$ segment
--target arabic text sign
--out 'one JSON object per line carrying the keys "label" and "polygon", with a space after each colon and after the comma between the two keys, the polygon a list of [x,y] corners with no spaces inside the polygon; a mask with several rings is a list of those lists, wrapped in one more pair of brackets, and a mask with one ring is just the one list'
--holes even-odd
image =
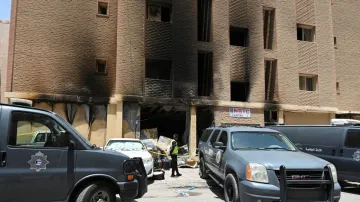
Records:
{"label": "arabic text sign", "polygon": [[251,111],[250,109],[236,108],[229,108],[229,112],[231,117],[246,118],[250,118],[251,116]]}

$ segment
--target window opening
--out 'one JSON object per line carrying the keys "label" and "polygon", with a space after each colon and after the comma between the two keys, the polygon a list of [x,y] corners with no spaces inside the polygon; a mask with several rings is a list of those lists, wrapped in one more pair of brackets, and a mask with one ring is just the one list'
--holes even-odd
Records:
{"label": "window opening", "polygon": [[170,60],[163,60],[151,59],[147,59],[146,62],[146,78],[164,80],[171,80],[172,78],[172,61]]}
{"label": "window opening", "polygon": [[263,13],[264,33],[264,49],[273,49],[274,30],[275,13],[275,9],[264,9]]}
{"label": "window opening", "polygon": [[198,96],[210,96],[212,91],[213,83],[213,68],[212,66],[213,54],[209,52],[200,52],[202,53],[198,53]]}
{"label": "window opening", "polygon": [[301,41],[304,41],[313,42],[315,37],[315,27],[311,26],[306,26],[298,25],[297,28],[297,39]]}
{"label": "window opening", "polygon": [[248,45],[248,29],[246,28],[230,27],[230,45],[237,46],[247,47]]}
{"label": "window opening", "polygon": [[265,60],[265,100],[268,101],[273,101],[275,96],[275,91],[277,75],[277,60]]}
{"label": "window opening", "polygon": [[108,16],[108,11],[109,13],[108,8],[108,2],[103,2],[99,1],[98,4],[98,15],[104,16]]}
{"label": "window opening", "polygon": [[108,61],[104,60],[97,59],[96,62],[96,69],[97,73],[99,73],[106,74],[107,72],[107,62]]}
{"label": "window opening", "polygon": [[248,82],[231,82],[231,101],[247,102],[249,94],[250,86]]}
{"label": "window opening", "polygon": [[299,77],[299,88],[300,90],[309,91],[316,91],[317,80],[317,76],[308,76],[302,75],[300,76]]}
{"label": "window opening", "polygon": [[212,4],[212,0],[198,0],[198,41],[210,42],[211,40],[211,22]]}
{"label": "window opening", "polygon": [[170,22],[172,21],[171,17],[172,13],[172,9],[171,6],[152,5],[150,4],[148,5],[147,14],[147,19],[151,21],[164,22]]}

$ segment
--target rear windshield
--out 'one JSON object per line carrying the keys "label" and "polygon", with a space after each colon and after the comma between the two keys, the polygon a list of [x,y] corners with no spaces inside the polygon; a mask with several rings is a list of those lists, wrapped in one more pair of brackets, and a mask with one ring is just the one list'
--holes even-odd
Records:
{"label": "rear windshield", "polygon": [[139,141],[115,140],[110,140],[106,146],[106,149],[111,149],[123,151],[137,151],[146,150],[145,146],[140,142]]}
{"label": "rear windshield", "polygon": [[281,149],[294,151],[297,150],[293,144],[283,135],[279,133],[271,132],[233,132],[231,136],[231,142],[233,149]]}

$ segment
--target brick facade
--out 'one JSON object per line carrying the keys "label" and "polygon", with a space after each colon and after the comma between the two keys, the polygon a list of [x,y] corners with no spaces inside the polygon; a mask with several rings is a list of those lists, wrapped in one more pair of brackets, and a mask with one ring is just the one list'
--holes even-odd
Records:
{"label": "brick facade", "polygon": [[[238,104],[231,102],[231,81],[250,82],[249,103],[265,103],[265,59],[277,60],[276,84],[275,88],[277,108],[286,110],[285,104],[294,107],[334,108],[338,110],[360,111],[357,101],[360,93],[356,91],[359,60],[357,54],[360,49],[358,36],[360,25],[357,20],[359,3],[348,0],[212,0],[211,42],[197,42],[197,0],[102,0],[109,2],[109,17],[97,17],[97,0],[65,1],[61,0],[45,1],[36,0],[28,1],[13,0],[11,39],[10,55],[15,54],[8,66],[8,92],[22,92],[77,95],[96,97],[136,96],[140,99],[145,97],[202,99],[197,97],[198,89],[198,51],[213,52],[213,90],[210,105],[216,105],[221,101],[228,102],[230,106]],[[172,79],[168,82],[145,79],[146,59],[155,59],[172,60]],[[275,8],[275,22],[272,50],[264,50],[263,8]],[[147,20],[147,1],[159,5],[171,5],[172,11],[171,22],[156,22]],[[229,30],[231,26],[249,29],[249,45],[245,47],[231,46]],[[297,24],[315,26],[315,42],[297,41]],[[317,75],[316,91],[299,91],[299,74]],[[95,74],[95,59],[102,59],[108,62],[106,75]],[[259,107],[250,122],[263,122],[263,107]],[[218,120],[223,120],[223,108],[217,108]],[[336,81],[340,83],[340,95],[336,89]],[[336,35],[338,47],[334,49],[334,37]],[[322,109],[324,113],[334,113]]]}

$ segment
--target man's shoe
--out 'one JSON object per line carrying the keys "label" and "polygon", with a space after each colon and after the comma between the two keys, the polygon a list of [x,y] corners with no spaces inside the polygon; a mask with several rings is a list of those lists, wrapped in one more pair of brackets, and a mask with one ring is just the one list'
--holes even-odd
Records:
{"label": "man's shoe", "polygon": [[181,176],[183,175],[179,173],[175,176]]}
{"label": "man's shoe", "polygon": [[172,174],[171,177],[175,177],[176,176]]}

